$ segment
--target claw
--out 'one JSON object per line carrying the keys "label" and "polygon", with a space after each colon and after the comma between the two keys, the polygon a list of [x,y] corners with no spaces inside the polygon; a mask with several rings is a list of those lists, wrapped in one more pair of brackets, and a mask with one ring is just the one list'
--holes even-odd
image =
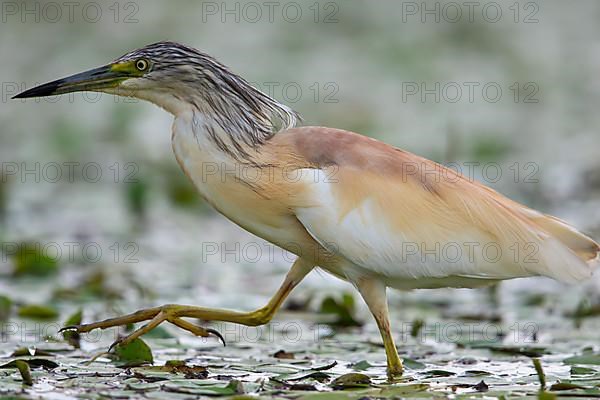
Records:
{"label": "claw", "polygon": [[113,342],[109,347],[107,351],[107,353],[109,353],[120,344],[123,342],[123,339],[121,338]]}
{"label": "claw", "polygon": [[207,332],[212,334],[217,337],[218,337],[223,344],[224,347],[226,347],[226,342],[223,336],[216,330],[211,328],[207,328],[206,330]]}
{"label": "claw", "polygon": [[70,331],[73,331],[78,332],[79,330],[79,326],[75,325],[69,325],[71,326],[66,326],[62,328],[58,331],[58,333],[62,333]]}

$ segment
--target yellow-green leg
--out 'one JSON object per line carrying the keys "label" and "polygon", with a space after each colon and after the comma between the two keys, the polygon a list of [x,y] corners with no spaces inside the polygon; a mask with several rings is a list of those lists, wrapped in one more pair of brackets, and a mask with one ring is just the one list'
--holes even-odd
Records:
{"label": "yellow-green leg", "polygon": [[379,329],[383,342],[387,359],[387,373],[390,380],[401,376],[403,372],[403,367],[402,362],[399,356],[391,333],[386,292],[386,287],[381,281],[368,278],[364,278],[355,283],[363,298],[374,317]]}
{"label": "yellow-green leg", "polygon": [[194,306],[171,304],[140,310],[130,314],[97,322],[63,328],[63,330],[75,330],[81,333],[89,332],[95,329],[104,329],[149,320],[149,322],[126,337],[114,343],[111,348],[118,344],[125,344],[149,332],[163,322],[167,321],[198,336],[206,337],[212,334],[218,337],[224,342],[223,337],[215,330],[202,328],[182,318],[196,318],[208,321],[219,321],[236,323],[249,326],[263,325],[269,322],[289,294],[314,267],[311,263],[298,258],[293,265],[277,292],[265,306],[251,312],[241,312],[222,309],[214,309]]}

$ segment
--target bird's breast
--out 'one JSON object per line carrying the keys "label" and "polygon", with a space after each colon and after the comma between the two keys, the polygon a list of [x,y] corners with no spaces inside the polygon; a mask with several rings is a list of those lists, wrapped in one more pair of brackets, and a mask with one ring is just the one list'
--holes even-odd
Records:
{"label": "bird's breast", "polygon": [[296,254],[312,251],[315,243],[295,217],[291,211],[290,202],[302,188],[289,182],[282,183],[278,177],[282,172],[270,159],[252,163],[236,160],[216,147],[205,135],[195,135],[192,129],[175,123],[172,138],[173,151],[181,168],[192,181],[204,199],[223,215],[250,232]]}

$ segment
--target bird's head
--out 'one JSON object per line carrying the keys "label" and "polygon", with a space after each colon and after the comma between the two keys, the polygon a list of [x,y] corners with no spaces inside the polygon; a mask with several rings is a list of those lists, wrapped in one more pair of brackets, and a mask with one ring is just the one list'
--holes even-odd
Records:
{"label": "bird's head", "polygon": [[101,92],[136,98],[149,101],[165,109],[175,115],[190,109],[198,110],[208,118],[212,118],[226,130],[243,130],[261,136],[274,129],[271,123],[273,117],[279,118],[283,127],[289,127],[295,124],[297,116],[295,112],[253,87],[245,80],[211,57],[193,48],[173,42],[158,42],[130,52],[118,58],[109,64],[41,85],[18,94],[13,98],[24,98],[50,96],[81,91]]}

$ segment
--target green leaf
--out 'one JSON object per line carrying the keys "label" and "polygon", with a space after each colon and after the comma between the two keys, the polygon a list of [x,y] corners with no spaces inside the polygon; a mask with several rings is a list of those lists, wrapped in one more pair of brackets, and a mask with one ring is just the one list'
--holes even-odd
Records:
{"label": "green leaf", "polygon": [[352,369],[359,371],[364,371],[374,366],[368,362],[365,360],[362,360],[352,365]]}
{"label": "green leaf", "polygon": [[424,383],[418,383],[416,384],[398,384],[385,387],[381,390],[381,395],[387,397],[404,396],[419,392],[425,391],[425,390],[429,389],[429,385]]}
{"label": "green leaf", "polygon": [[126,188],[126,198],[129,208],[132,213],[138,217],[144,217],[146,213],[148,198],[150,187],[149,183],[145,179],[139,178],[127,183]]}
{"label": "green leaf", "polygon": [[421,330],[425,324],[424,320],[422,319],[415,319],[412,324],[411,329],[411,334],[410,332],[411,337],[415,338],[418,337]]}
{"label": "green leaf", "polygon": [[[75,331],[71,331],[67,330],[67,331],[62,332],[63,339],[76,348],[80,348],[80,334]],[[68,317],[64,324],[65,326],[69,326],[80,325],[82,322],[82,310],[81,308],[73,314]]]}
{"label": "green leaf", "polygon": [[29,242],[19,243],[17,250],[12,253],[11,255],[14,266],[13,275],[16,276],[30,275],[37,276],[45,276],[53,274],[57,272],[59,266],[58,262],[58,258],[53,258],[39,243]]}
{"label": "green leaf", "polygon": [[10,316],[11,311],[12,307],[12,300],[6,296],[0,295],[0,321],[6,321]]}
{"label": "green leaf", "polygon": [[456,375],[456,373],[454,372],[438,369],[433,369],[435,370],[430,370],[425,372],[426,376],[431,377],[447,377]]}
{"label": "green leaf", "polygon": [[148,378],[156,380],[172,379],[172,374],[183,374],[188,379],[205,379],[208,375],[207,367],[195,365],[187,365],[185,361],[179,360],[168,360],[164,366],[148,366],[140,367],[135,370],[135,375],[138,376],[144,377],[145,380],[149,380]]}
{"label": "green leaf", "polygon": [[33,384],[33,380],[31,375],[31,371],[28,363],[22,360],[15,360],[14,362],[15,366],[19,371],[21,375],[24,384],[30,386],[34,385]]}
{"label": "green leaf", "polygon": [[368,387],[371,383],[369,376],[359,373],[349,373],[338,377],[332,381],[331,386],[335,389],[342,389],[353,388]]}
{"label": "green leaf", "polygon": [[58,311],[54,308],[50,306],[33,304],[31,305],[26,305],[19,308],[18,313],[19,317],[37,320],[52,320],[56,319],[59,315]]}
{"label": "green leaf", "polygon": [[592,374],[596,373],[596,370],[591,368],[581,367],[576,366],[572,366],[570,371],[571,375],[585,375]]}
{"label": "green leaf", "polygon": [[552,385],[549,390],[552,391],[562,391],[567,390],[582,389],[586,389],[585,387],[575,384],[568,382],[559,382]]}
{"label": "green leaf", "polygon": [[336,318],[333,322],[328,322],[330,325],[346,327],[360,326],[364,325],[353,317],[354,311],[354,299],[351,295],[346,293],[342,297],[341,301],[329,296],[323,300],[319,312],[323,314],[333,314]]}
{"label": "green leaf", "polygon": [[130,367],[153,363],[153,356],[150,347],[141,339],[137,338],[130,343],[123,345],[120,344],[115,347],[114,354],[118,365],[122,367]]}
{"label": "green leaf", "polygon": [[42,367],[46,369],[53,369],[59,366],[56,362],[49,360],[41,358],[31,358],[27,359],[19,359],[13,360],[5,364],[0,365],[0,369],[13,368],[17,368],[17,361],[22,361],[27,363],[31,367],[37,368]]}
{"label": "green leaf", "polygon": [[566,364],[579,364],[596,365],[600,365],[600,353],[586,352],[583,354],[566,358],[566,359],[562,361]]}
{"label": "green leaf", "polygon": [[408,358],[404,358],[403,361],[403,365],[408,368],[411,369],[418,369],[416,370],[425,369],[426,365],[413,359]]}
{"label": "green leaf", "polygon": [[232,380],[225,385],[221,383],[215,383],[214,380],[171,380],[163,385],[168,391],[198,395],[217,396],[230,396],[244,393],[244,389],[242,383],[236,380]]}
{"label": "green leaf", "polygon": [[33,356],[33,355],[38,356],[56,356],[52,352],[44,350],[28,348],[29,347],[21,347],[17,349],[11,354],[12,357]]}

